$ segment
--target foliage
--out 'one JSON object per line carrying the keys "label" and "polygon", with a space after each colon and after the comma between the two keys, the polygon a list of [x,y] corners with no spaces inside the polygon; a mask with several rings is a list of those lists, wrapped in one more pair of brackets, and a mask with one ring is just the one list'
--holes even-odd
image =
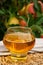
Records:
{"label": "foliage", "polygon": [[[6,30],[6,25],[8,23],[8,21],[11,17],[15,17],[19,19],[20,22],[20,19],[24,19],[27,22],[27,26],[33,29],[32,29],[36,37],[40,37],[41,34],[43,34],[43,12],[41,12],[41,6],[39,5],[38,0],[2,0],[0,1],[0,33],[2,38],[0,38],[1,39],[3,38],[3,36]],[[18,11],[20,11],[23,8],[23,6],[27,6],[27,4],[30,4],[31,2],[34,2],[34,10],[35,10],[35,12],[36,12],[37,16],[36,17],[33,16],[34,15],[29,13],[28,14],[25,14],[21,16],[21,15],[18,14]],[[15,26],[13,24],[9,26]],[[43,0],[42,0],[43,3]],[[6,22],[7,22],[7,23]],[[15,25],[16,26],[16,25]]]}

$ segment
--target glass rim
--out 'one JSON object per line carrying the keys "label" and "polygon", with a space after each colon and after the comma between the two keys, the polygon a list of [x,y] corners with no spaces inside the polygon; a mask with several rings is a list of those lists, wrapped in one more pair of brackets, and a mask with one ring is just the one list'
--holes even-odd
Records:
{"label": "glass rim", "polygon": [[[27,27],[19,26],[15,26],[13,27],[9,27],[6,32],[10,30],[11,29],[16,28],[14,29],[18,28],[21,28],[29,30],[31,32],[32,32],[31,28]],[[10,42],[9,39],[8,41]],[[33,40],[35,40],[34,38]],[[34,37],[35,39],[35,36]],[[14,41],[13,40],[13,42],[14,42]]]}
{"label": "glass rim", "polygon": [[6,30],[8,31],[9,29],[18,28],[20,28],[27,29],[31,31],[33,30],[29,27],[19,26],[13,26],[15,27],[10,27]]}

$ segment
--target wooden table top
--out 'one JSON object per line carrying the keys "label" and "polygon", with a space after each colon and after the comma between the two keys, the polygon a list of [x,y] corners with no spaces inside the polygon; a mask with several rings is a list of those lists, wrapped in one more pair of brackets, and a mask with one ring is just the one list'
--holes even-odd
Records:
{"label": "wooden table top", "polygon": [[0,56],[0,65],[43,65],[43,53],[35,53],[33,54],[28,54],[27,56],[27,60],[23,62],[20,61],[18,62],[11,61],[13,60],[8,56]]}

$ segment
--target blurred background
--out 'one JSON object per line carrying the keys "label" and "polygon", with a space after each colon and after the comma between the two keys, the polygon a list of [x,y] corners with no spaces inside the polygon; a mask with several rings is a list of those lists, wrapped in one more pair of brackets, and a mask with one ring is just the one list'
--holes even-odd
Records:
{"label": "blurred background", "polygon": [[35,37],[39,38],[43,38],[43,0],[0,0],[0,40],[2,40],[4,35],[6,31],[9,27],[18,26],[23,26],[30,27],[32,30],[35,36]]}

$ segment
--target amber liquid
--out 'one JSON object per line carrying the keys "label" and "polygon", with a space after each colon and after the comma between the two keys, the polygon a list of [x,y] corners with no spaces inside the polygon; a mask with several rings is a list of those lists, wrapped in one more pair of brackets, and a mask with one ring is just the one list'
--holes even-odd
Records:
{"label": "amber liquid", "polygon": [[34,45],[35,41],[34,36],[33,35],[29,33],[30,34],[22,33],[9,33],[11,34],[6,34],[3,40],[4,44],[6,47],[6,49],[7,47],[9,51],[14,54],[16,53],[20,54],[25,53],[32,49]]}

